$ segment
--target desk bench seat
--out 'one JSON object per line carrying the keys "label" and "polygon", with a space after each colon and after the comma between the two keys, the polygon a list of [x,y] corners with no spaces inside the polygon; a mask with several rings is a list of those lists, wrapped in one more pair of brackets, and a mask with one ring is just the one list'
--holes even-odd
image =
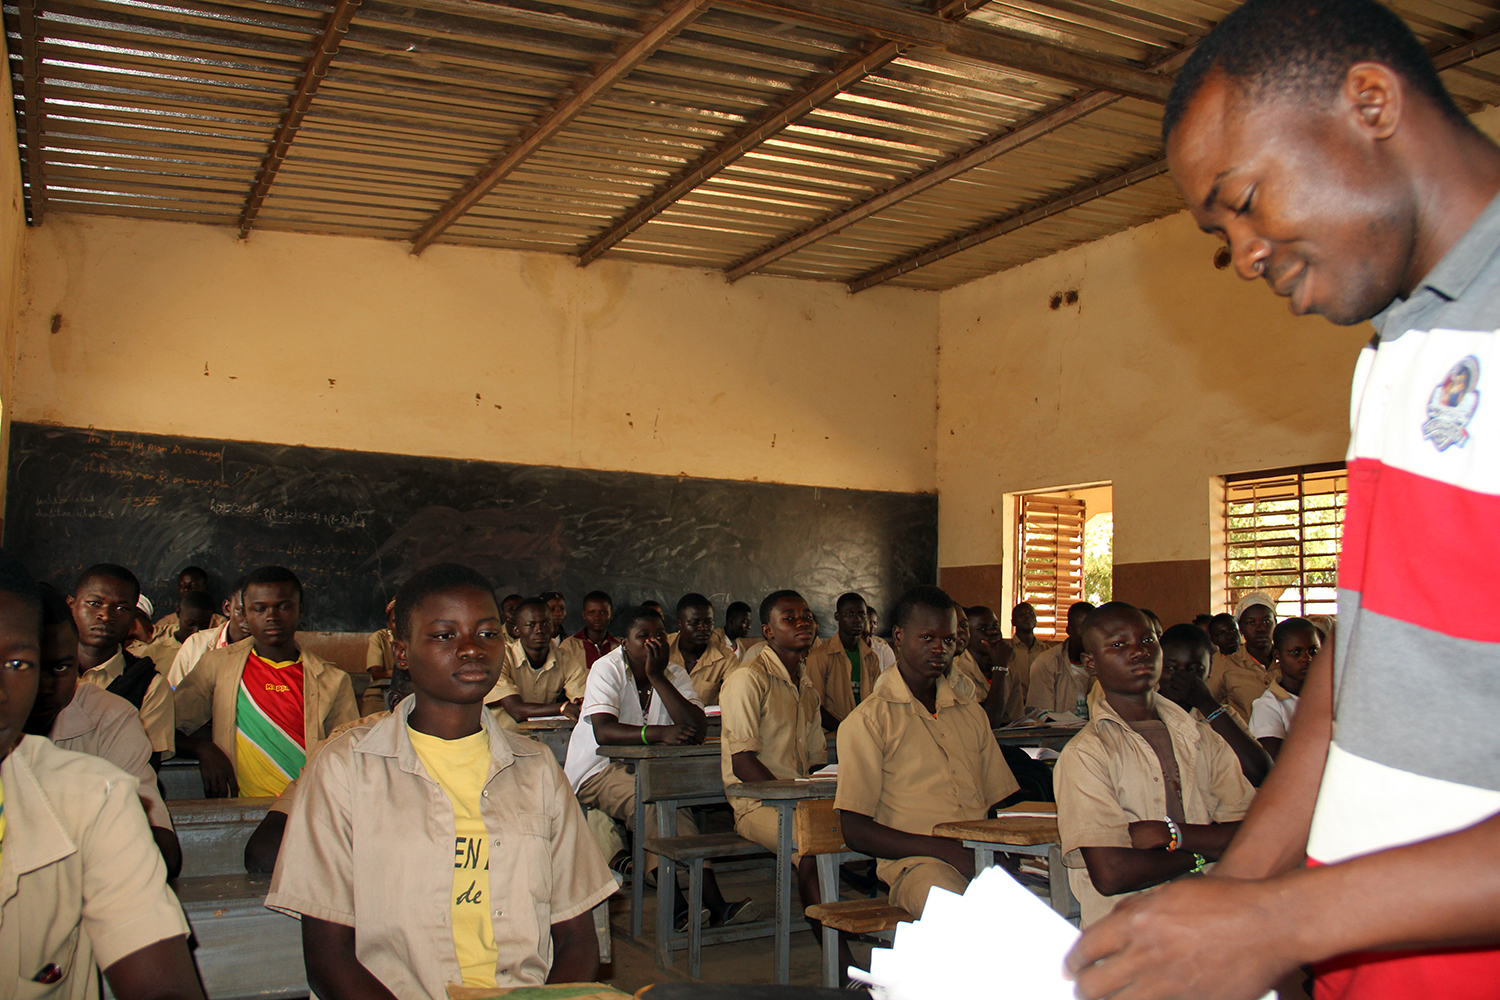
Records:
{"label": "desk bench seat", "polygon": [[173,883],[193,932],[194,955],[207,995],[217,1000],[266,1000],[308,996],[299,921],[263,907],[271,876],[239,874],[180,878]]}
{"label": "desk bench seat", "polygon": [[864,899],[815,904],[806,908],[806,916],[824,925],[845,934],[875,934],[894,930],[899,923],[914,921],[914,917],[902,908],[891,905],[887,899]]}
{"label": "desk bench seat", "polygon": [[[676,878],[675,869],[676,864],[687,864],[689,871],[688,911],[689,924],[685,945],[688,952],[688,973],[694,979],[699,978],[701,970],[701,952],[704,944],[746,939],[774,933],[774,922],[764,921],[716,929],[705,934],[702,917],[704,869],[706,860],[767,854],[764,847],[731,832],[690,836],[656,837],[646,840],[645,849],[659,856],[658,887],[658,906],[670,915]],[[672,951],[683,946],[683,938],[658,914],[658,950],[663,965],[670,965]]]}

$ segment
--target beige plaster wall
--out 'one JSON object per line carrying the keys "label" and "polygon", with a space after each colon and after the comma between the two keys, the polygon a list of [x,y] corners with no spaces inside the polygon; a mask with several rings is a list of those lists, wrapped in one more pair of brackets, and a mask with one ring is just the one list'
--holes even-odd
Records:
{"label": "beige plaster wall", "polygon": [[729,285],[715,273],[607,262],[579,270],[569,258],[439,246],[414,259],[401,244],[355,239],[260,232],[240,243],[229,229],[79,216],[51,216],[27,236],[14,413],[17,419],[81,426],[539,464],[900,491],[933,490],[938,295],[891,288],[853,297],[836,285],[759,277]]}
{"label": "beige plaster wall", "polygon": [[[1319,318],[1295,319],[1269,290],[1211,266],[1216,245],[1184,213],[946,292],[942,301],[937,474],[940,493],[940,566],[1006,562],[1010,551],[1004,499],[1010,493],[1099,481],[1112,482],[1116,564],[1207,560],[1210,554],[1209,481],[1216,475],[1341,459],[1347,442],[1348,390],[1356,355],[1371,333],[1370,327],[1338,328]],[[1077,304],[1049,309],[1053,292],[1078,290]]]}

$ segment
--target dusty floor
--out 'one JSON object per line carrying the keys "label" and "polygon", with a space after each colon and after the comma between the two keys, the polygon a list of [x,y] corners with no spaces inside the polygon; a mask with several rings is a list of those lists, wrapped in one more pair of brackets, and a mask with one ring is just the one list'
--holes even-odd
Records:
{"label": "dusty floor", "polygon": [[[654,941],[654,891],[648,891],[645,908],[645,936],[640,942],[629,936],[629,891],[617,895],[611,902],[613,960],[609,984],[622,991],[633,994],[644,985],[667,981],[688,981],[685,952],[676,952],[672,969],[657,969]],[[774,980],[774,939],[769,937],[704,947],[700,981],[729,984],[771,984]],[[821,949],[804,921],[799,918],[793,924],[790,979],[792,984],[812,986],[821,985]],[[760,902],[763,918],[773,915],[775,891],[772,872],[768,869],[726,873],[720,875],[720,885],[727,899],[750,897]],[[852,947],[856,962],[865,965],[870,947],[856,942]]]}

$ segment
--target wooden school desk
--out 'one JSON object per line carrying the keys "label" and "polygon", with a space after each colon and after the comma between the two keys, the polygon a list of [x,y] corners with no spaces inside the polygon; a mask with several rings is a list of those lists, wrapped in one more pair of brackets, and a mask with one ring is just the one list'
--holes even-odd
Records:
{"label": "wooden school desk", "polygon": [[997,741],[1001,746],[1038,747],[1060,751],[1070,739],[1081,731],[1081,727],[1035,726],[1033,727],[1014,727],[998,728],[993,731]]}
{"label": "wooden school desk", "polygon": [[[933,828],[932,835],[959,839],[975,852],[975,873],[994,864],[995,853],[1005,853],[1047,858],[1049,890],[1052,908],[1065,917],[1071,916],[1076,904],[1069,885],[1067,871],[1063,864],[1054,803],[1023,802],[1003,810],[996,818],[938,824]],[[1019,815],[1007,816],[1006,813],[1037,813],[1051,813],[1050,818]]]}
{"label": "wooden school desk", "polygon": [[792,921],[792,897],[794,870],[791,860],[795,848],[793,832],[793,817],[798,802],[813,799],[834,798],[838,783],[831,779],[810,780],[783,780],[741,783],[727,789],[727,796],[734,798],[757,799],[777,809],[778,825],[776,860],[776,880],[775,983],[782,985],[789,983],[790,961],[790,937]]}

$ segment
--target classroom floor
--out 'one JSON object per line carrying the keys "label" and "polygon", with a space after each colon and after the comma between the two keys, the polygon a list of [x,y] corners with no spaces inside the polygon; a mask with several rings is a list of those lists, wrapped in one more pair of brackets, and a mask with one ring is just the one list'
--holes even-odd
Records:
{"label": "classroom floor", "polygon": [[[645,908],[646,939],[638,942],[629,936],[630,899],[627,891],[611,900],[613,965],[608,983],[623,992],[633,993],[647,984],[670,981],[688,981],[685,952],[674,953],[674,968],[658,970],[654,943],[655,893],[647,893]],[[700,982],[727,984],[771,984],[774,980],[774,938],[769,937],[704,947]],[[792,985],[821,986],[821,949],[800,917],[793,926],[790,974]],[[721,873],[720,885],[727,899],[751,897],[761,904],[763,918],[774,913],[774,885],[768,869]],[[855,962],[866,964],[870,945],[852,944]]]}

